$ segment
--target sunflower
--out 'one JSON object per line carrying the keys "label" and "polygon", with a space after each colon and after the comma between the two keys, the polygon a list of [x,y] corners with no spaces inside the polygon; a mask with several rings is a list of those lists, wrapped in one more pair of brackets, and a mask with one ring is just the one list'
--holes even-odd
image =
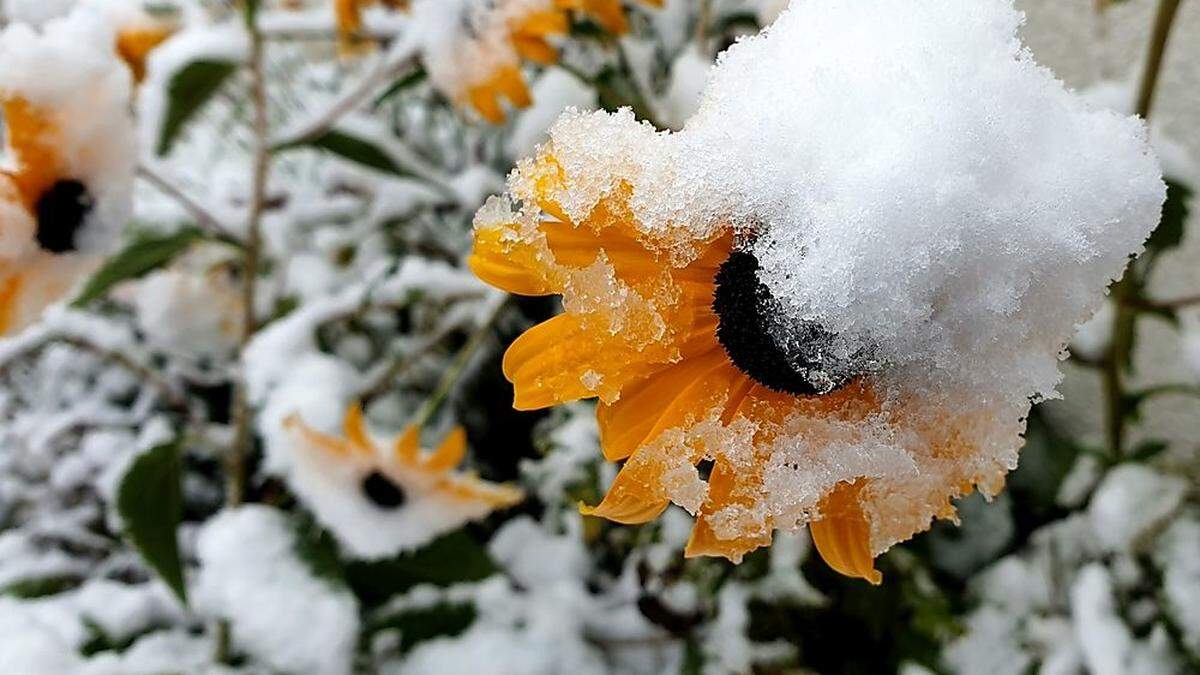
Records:
{"label": "sunflower", "polygon": [[[568,172],[550,141],[535,160],[522,162],[510,180],[511,201],[495,197],[476,215],[474,245],[468,264],[482,280],[517,295],[563,295],[564,312],[525,332],[507,349],[502,371],[515,387],[514,407],[527,411],[595,396],[602,449],[606,460],[624,463],[603,500],[582,512],[627,524],[649,522],[675,502],[697,517],[685,555],[722,556],[734,561],[771,542],[773,529],[809,525],[819,554],[839,573],[879,583],[873,558],[894,543],[928,527],[930,517],[954,517],[950,500],[983,482],[990,492],[1000,488],[993,466],[971,462],[970,419],[926,411],[918,399],[884,400],[872,375],[876,367],[866,352],[843,353],[833,348],[834,336],[815,325],[807,327],[811,358],[802,364],[784,354],[770,336],[772,306],[750,246],[756,229],[724,223],[688,231],[690,239],[640,224],[632,203],[636,178],[622,175],[620,162],[592,174]],[[879,447],[875,454],[896,467],[892,472],[846,462],[831,453],[844,446]],[[909,455],[920,456],[929,472],[916,470]],[[799,474],[818,477],[818,481],[796,481]],[[908,455],[888,446],[903,443]],[[575,138],[592,135],[573,128]]]}
{"label": "sunflower", "polygon": [[362,13],[368,7],[379,4],[389,9],[407,11],[410,4],[409,0],[333,0],[333,6],[337,29],[339,48],[343,54],[348,56],[360,53],[371,46],[371,42],[363,33]]}
{"label": "sunflower", "polygon": [[[562,8],[575,10],[589,17],[608,32],[617,35],[625,34],[629,28],[621,0],[555,0],[557,5]],[[664,0],[641,0],[644,4],[654,7],[661,8]]]}
{"label": "sunflower", "polygon": [[[83,12],[50,23],[40,35],[25,25],[13,25],[0,36],[0,66],[12,75],[0,83],[0,105],[7,134],[6,168],[0,170],[0,334],[13,332],[35,320],[46,306],[63,296],[83,274],[92,269],[128,215],[135,156],[132,121],[128,114],[129,76],[113,54],[108,31]],[[29,72],[43,73],[50,86],[20,76]],[[79,44],[80,35],[96,35],[96,45]]]}
{"label": "sunflower", "polygon": [[420,546],[441,534],[500,509],[512,506],[523,500],[523,492],[514,486],[487,482],[470,473],[455,470],[464,458],[468,442],[463,428],[455,428],[434,451],[423,451],[419,444],[419,427],[411,426],[387,445],[376,444],[367,430],[360,407],[351,406],[344,417],[342,438],[328,435],[309,427],[296,414],[285,418],[283,425],[292,440],[290,449],[295,461],[290,476],[292,485],[319,518],[358,556],[377,557]]}
{"label": "sunflower", "polygon": [[117,30],[115,47],[118,55],[128,65],[135,82],[140,83],[145,78],[147,61],[151,52],[177,32],[178,26],[173,22],[144,14],[138,19],[123,25]]}

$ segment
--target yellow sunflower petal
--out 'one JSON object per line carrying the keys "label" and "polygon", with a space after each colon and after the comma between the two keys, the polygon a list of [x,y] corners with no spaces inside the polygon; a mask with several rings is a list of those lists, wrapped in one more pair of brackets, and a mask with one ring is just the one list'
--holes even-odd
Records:
{"label": "yellow sunflower petal", "polygon": [[361,405],[355,404],[348,408],[343,421],[343,432],[349,444],[355,449],[362,452],[372,452],[373,444],[367,432]]}
{"label": "yellow sunflower petal", "polygon": [[523,490],[510,484],[497,484],[484,481],[472,475],[446,476],[435,489],[441,493],[460,501],[481,503],[491,508],[505,508],[520,503],[525,497]]}
{"label": "yellow sunflower petal", "polygon": [[417,460],[420,453],[419,436],[420,428],[415,425],[411,425],[405,429],[405,431],[398,436],[393,443],[393,454],[400,461],[405,464],[414,464]]}
{"label": "yellow sunflower petal", "polygon": [[465,455],[467,443],[466,431],[461,427],[455,427],[436,450],[426,458],[424,466],[427,471],[434,472],[442,472],[447,471],[457,466],[461,463]]}
{"label": "yellow sunflower petal", "polygon": [[5,277],[0,283],[0,335],[6,335],[15,324],[18,298],[22,286],[23,276],[19,274],[12,274]]}
{"label": "yellow sunflower petal", "polygon": [[871,552],[869,524],[858,501],[867,481],[859,481],[855,483],[840,483],[822,502],[820,508],[825,515],[821,520],[810,524],[812,537],[817,550],[828,565],[843,575],[867,580],[871,584],[878,585],[882,580],[882,576],[874,567],[874,557]]}
{"label": "yellow sunflower petal", "polygon": [[21,97],[12,97],[3,102],[4,121],[9,146],[16,165],[15,170],[10,175],[21,194],[28,209],[32,210],[40,196],[63,176],[64,162],[59,153],[59,127],[53,115],[37,108]]}
{"label": "yellow sunflower petal", "polygon": [[483,119],[493,124],[501,124],[504,120],[505,116],[499,100],[499,94],[491,83],[472,86],[468,91],[467,96],[471,105]]}
{"label": "yellow sunflower petal", "polygon": [[747,484],[756,487],[761,481],[761,471],[739,471],[726,460],[720,459],[715,462],[709,478],[709,491],[708,498],[694,526],[685,549],[685,557],[712,556],[723,557],[739,563],[745,554],[761,547],[770,545],[772,538],[772,528],[764,526],[754,531],[726,539],[718,538],[711,521],[711,516],[732,504],[745,504],[748,500],[745,495],[737,495],[738,488]]}
{"label": "yellow sunflower petal", "polygon": [[296,414],[291,414],[285,418],[283,424],[284,428],[299,436],[302,441],[329,454],[337,456],[347,456],[356,451],[350,444],[343,440],[320,432],[310,427]]}
{"label": "yellow sunflower petal", "polygon": [[601,443],[605,457],[610,461],[619,461],[628,457],[651,436],[652,431],[663,426],[664,418],[668,418],[675,403],[685,396],[691,387],[702,380],[716,367],[725,363],[727,358],[714,340],[709,353],[693,358],[688,358],[660,370],[622,390],[621,398],[611,404],[599,404],[596,411]]}
{"label": "yellow sunflower petal", "polygon": [[145,78],[146,64],[151,52],[170,37],[175,31],[174,27],[164,24],[146,24],[131,26],[119,31],[117,35],[116,50],[121,59],[127,64],[136,83],[140,83]]}

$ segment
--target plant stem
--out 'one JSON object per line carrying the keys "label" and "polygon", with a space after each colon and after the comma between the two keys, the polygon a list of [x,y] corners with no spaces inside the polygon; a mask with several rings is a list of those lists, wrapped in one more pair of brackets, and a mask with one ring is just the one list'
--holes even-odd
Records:
{"label": "plant stem", "polygon": [[[264,40],[255,19],[251,18],[247,23],[250,40],[250,52],[251,96],[253,104],[253,129],[255,141],[251,183],[251,198],[243,252],[243,271],[242,300],[243,306],[241,344],[244,348],[257,330],[256,304],[257,284],[261,254],[261,222],[266,202],[266,191],[271,159],[269,139],[268,101],[264,69]],[[235,382],[233,409],[234,438],[226,458],[225,474],[226,482],[226,505],[235,506],[243,502],[245,485],[245,461],[253,446],[252,414],[242,373]]]}
{"label": "plant stem", "polygon": [[[1124,453],[1126,422],[1124,411],[1124,367],[1130,360],[1137,313],[1131,305],[1132,295],[1140,287],[1137,268],[1131,265],[1122,279],[1113,285],[1111,292],[1116,308],[1113,324],[1112,339],[1103,374],[1108,444],[1113,458],[1119,461]],[[1171,28],[1181,0],[1160,0],[1137,99],[1136,113],[1146,121],[1149,117]]]}
{"label": "plant stem", "polygon": [[238,238],[222,225],[214,215],[189,196],[179,187],[164,177],[154,168],[146,164],[140,164],[137,170],[138,176],[142,178],[173,199],[194,219],[199,227],[218,239],[228,243],[240,245]]}
{"label": "plant stem", "polygon": [[463,373],[471,358],[491,334],[493,325],[510,298],[507,294],[498,293],[489,302],[490,306],[485,309],[485,313],[480,323],[456,355],[454,360],[444,373],[435,390],[413,417],[411,424],[422,428],[434,415],[451,392]]}
{"label": "plant stem", "polygon": [[1142,76],[1135,112],[1144,119],[1149,119],[1160,72],[1171,29],[1182,0],[1160,0],[1151,37],[1149,50]]}

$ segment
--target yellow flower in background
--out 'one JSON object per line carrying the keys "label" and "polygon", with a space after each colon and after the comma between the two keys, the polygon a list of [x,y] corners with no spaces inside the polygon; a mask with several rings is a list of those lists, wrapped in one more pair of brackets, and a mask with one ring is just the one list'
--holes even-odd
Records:
{"label": "yellow flower in background", "polygon": [[[822,392],[771,358],[779,356],[757,330],[760,292],[755,258],[737,248],[734,228],[720,228],[685,251],[640,229],[630,204],[631,186],[618,178],[584,218],[572,220],[564,207],[587,177],[569,176],[556,160],[551,143],[534,162],[520,165],[514,183],[528,188],[520,214],[494,200],[477,215],[474,248],[468,263],[480,278],[496,287],[521,295],[564,294],[565,312],[525,332],[509,348],[502,363],[505,376],[514,383],[516,409],[531,410],[598,396],[597,419],[605,458],[623,465],[602,502],[582,512],[629,524],[651,521],[674,501],[697,517],[685,555],[725,557],[738,562],[745,553],[770,544],[777,520],[765,503],[773,449],[800,437],[815,449],[848,441],[867,420],[886,419],[909,427],[903,406],[883,407],[866,376],[848,376]],[[841,573],[878,583],[870,521],[861,505],[888,496],[872,488],[872,478],[864,477],[837,483],[800,517],[809,522],[816,547],[827,563]],[[907,429],[949,459],[963,452],[951,420],[944,427]],[[966,493],[978,479],[970,466],[962,466],[950,492]],[[954,514],[943,483],[927,488],[946,518]]]}
{"label": "yellow flower in background", "polygon": [[333,7],[338,31],[339,47],[343,55],[353,55],[371,47],[372,43],[363,33],[362,13],[368,7],[375,5],[382,5],[387,8],[402,11],[407,11],[410,4],[409,0],[333,0]]}
{"label": "yellow flower in background", "polygon": [[[629,26],[621,0],[555,0],[560,7],[578,11],[592,19],[608,32],[617,35],[621,35],[629,31]],[[664,0],[640,0],[645,4],[657,8],[661,8]]]}
{"label": "yellow flower in background", "polygon": [[[533,101],[521,66],[526,61],[545,66],[556,64],[560,55],[551,38],[569,33],[571,12],[577,12],[594,20],[610,33],[623,35],[629,28],[621,0],[500,0],[449,5],[437,0],[406,2],[402,0],[334,0],[340,48],[344,55],[356,55],[372,45],[363,34],[363,9],[381,2],[391,8],[407,11],[412,8],[414,23],[421,26],[454,26],[453,30],[429,39],[423,50],[424,64],[434,84],[459,106],[472,109],[484,120],[493,124],[502,123],[506,117],[505,104],[515,108],[527,108]],[[661,0],[645,0],[650,6],[661,6]],[[446,12],[456,13],[450,21],[439,15]]]}
{"label": "yellow flower in background", "polygon": [[452,529],[523,501],[524,493],[514,485],[490,483],[469,472],[457,470],[466,455],[467,441],[464,430],[456,427],[435,450],[427,451],[419,446],[419,427],[411,426],[390,442],[379,445],[369,435],[360,406],[354,405],[345,414],[341,438],[312,429],[293,413],[282,422],[292,441],[293,468],[289,476],[290,483],[314,513],[354,554],[372,558],[417,547]]}
{"label": "yellow flower in background", "polygon": [[[37,319],[45,307],[63,297],[79,279],[98,263],[99,257],[128,219],[136,154],[132,122],[128,109],[130,97],[129,76],[113,52],[112,34],[106,24],[92,13],[80,12],[54,21],[40,32],[20,23],[9,27],[0,37],[0,110],[3,114],[7,145],[5,166],[0,169],[0,334],[12,333]],[[30,79],[24,72],[55,72],[55,78],[47,80]]]}
{"label": "yellow flower in background", "polygon": [[147,61],[151,52],[174,34],[179,29],[174,23],[149,17],[142,21],[123,26],[118,30],[116,38],[116,52],[128,66],[135,81],[139,83],[145,78]]}

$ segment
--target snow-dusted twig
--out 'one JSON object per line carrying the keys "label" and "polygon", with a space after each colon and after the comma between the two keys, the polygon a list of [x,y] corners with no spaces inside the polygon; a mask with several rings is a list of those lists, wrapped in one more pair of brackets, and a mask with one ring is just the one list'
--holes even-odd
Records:
{"label": "snow-dusted twig", "polygon": [[171,406],[188,415],[189,419],[194,422],[200,419],[182,388],[162,376],[149,364],[133,355],[113,346],[94,341],[84,335],[71,332],[47,331],[32,339],[24,341],[14,349],[6,350],[0,363],[0,373],[4,372],[19,359],[31,357],[56,344],[68,345],[92,354],[98,358],[118,366],[155,388]]}
{"label": "snow-dusted twig", "polygon": [[507,304],[510,296],[503,293],[496,293],[485,307],[479,324],[455,357],[453,361],[444,373],[437,387],[414,416],[410,423],[421,428],[431,419],[454,388],[474,355],[490,335],[494,324]]}
{"label": "snow-dusted twig", "polygon": [[[1137,268],[1131,266],[1122,279],[1112,286],[1111,295],[1116,301],[1112,332],[1113,338],[1109,351],[1104,360],[1103,379],[1106,408],[1107,435],[1112,456],[1119,458],[1123,455],[1126,424],[1123,368],[1132,350],[1132,335],[1135,329],[1136,315],[1134,304],[1136,304],[1134,279],[1138,272]],[[1149,117],[1168,40],[1180,0],[1160,0],[1138,94],[1136,113],[1144,119]]]}
{"label": "snow-dusted twig", "polygon": [[[253,120],[254,148],[251,189],[251,199],[246,231],[243,261],[243,315],[241,341],[243,348],[257,331],[256,301],[261,249],[261,219],[266,206],[266,191],[271,158],[269,139],[268,104],[264,64],[264,39],[258,28],[257,20],[252,16],[247,22],[251,45],[248,64],[251,76],[251,95],[253,106]],[[242,503],[244,487],[245,459],[252,444],[251,413],[243,377],[239,377],[235,385],[233,405],[234,436],[226,461],[226,501],[230,506]]]}
{"label": "snow-dusted twig", "polygon": [[137,170],[138,176],[142,178],[178,203],[195,220],[198,227],[219,239],[231,243],[239,243],[239,239],[229,230],[208,210],[191,197],[178,186],[166,178],[156,169],[146,164],[140,164]]}
{"label": "snow-dusted twig", "polygon": [[393,80],[415,65],[418,45],[416,41],[407,35],[402,41],[391,49],[383,60],[356,85],[345,94],[333,102],[325,111],[300,128],[271,141],[269,145],[271,151],[276,151],[286,147],[304,143],[319,137],[333,128],[339,120],[362,105],[382,86]]}
{"label": "snow-dusted twig", "polygon": [[457,321],[446,321],[434,332],[417,345],[396,358],[389,364],[375,374],[369,376],[365,385],[359,397],[364,400],[369,400],[385,394],[396,379],[407,372],[422,358],[429,353],[451,334],[462,326]]}

